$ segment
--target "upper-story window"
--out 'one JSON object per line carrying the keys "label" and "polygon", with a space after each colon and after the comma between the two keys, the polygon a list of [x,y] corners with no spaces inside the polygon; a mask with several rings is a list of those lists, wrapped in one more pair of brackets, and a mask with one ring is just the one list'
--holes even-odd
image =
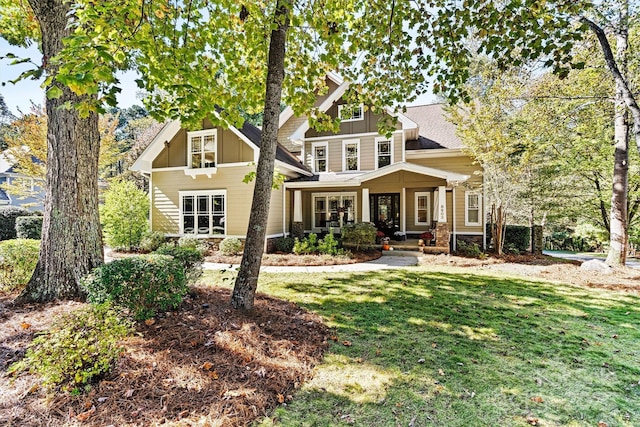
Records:
{"label": "upper-story window", "polygon": [[392,140],[384,137],[380,137],[375,139],[376,149],[376,168],[380,168],[389,165],[393,163],[393,144]]}
{"label": "upper-story window", "polygon": [[360,169],[359,148],[360,142],[357,138],[353,140],[343,140],[343,171],[357,171]]}
{"label": "upper-story window", "polygon": [[481,225],[481,195],[476,192],[465,192],[465,226],[476,226]]}
{"label": "upper-story window", "polygon": [[328,171],[328,144],[325,142],[318,143],[312,143],[313,170],[315,173],[326,172]]}
{"label": "upper-story window", "polygon": [[217,133],[215,128],[197,131],[187,133],[189,156],[188,163],[188,168],[212,168],[216,166],[217,162]]}
{"label": "upper-story window", "polygon": [[338,115],[342,122],[357,121],[364,120],[364,114],[363,105],[340,104],[342,105],[338,105]]}

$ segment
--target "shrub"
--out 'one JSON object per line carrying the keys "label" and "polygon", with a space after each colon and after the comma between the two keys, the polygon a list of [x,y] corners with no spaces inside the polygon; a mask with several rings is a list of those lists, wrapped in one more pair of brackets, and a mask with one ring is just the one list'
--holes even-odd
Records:
{"label": "shrub", "polygon": [[40,239],[42,234],[43,216],[21,216],[16,218],[15,226],[17,238],[28,239]]}
{"label": "shrub", "polygon": [[100,214],[106,243],[113,248],[124,248],[131,251],[140,244],[143,234],[148,228],[147,216],[149,209],[149,200],[145,192],[137,188],[132,181],[115,181],[105,193],[105,201],[100,210]]}
{"label": "shrub", "polygon": [[25,286],[29,280],[36,266],[38,260],[39,254],[40,241],[29,239],[14,239],[0,242],[0,289],[5,292],[11,292],[19,290]]}
{"label": "shrub", "polygon": [[87,292],[88,301],[94,303],[112,302],[116,306],[127,308],[136,320],[143,320],[154,316],[158,310],[164,310],[176,308],[188,291],[185,279],[184,269],[180,261],[171,256],[152,254],[153,255],[136,256],[119,259],[95,268],[82,282]]}
{"label": "shrub", "polygon": [[130,323],[119,318],[116,312],[107,304],[88,306],[63,315],[54,321],[48,330],[40,333],[32,342],[27,350],[25,358],[10,367],[9,372],[13,373],[26,370],[41,375],[45,385],[54,385],[68,383],[73,387],[87,384],[110,371],[123,349],[118,343],[132,331]]}
{"label": "shrub", "polygon": [[462,256],[476,258],[484,258],[485,256],[484,252],[480,248],[478,244],[474,242],[470,243],[461,240],[457,240],[457,253]]}
{"label": "shrub", "polygon": [[24,208],[13,206],[8,206],[6,207],[0,208],[0,240],[5,240],[14,239],[17,237],[16,228],[16,218],[23,216],[30,216],[30,212]]}
{"label": "shrub", "polygon": [[233,237],[227,237],[220,242],[219,247],[220,252],[224,255],[234,255],[242,251],[243,245],[240,239]]}
{"label": "shrub", "polygon": [[374,225],[370,223],[358,223],[356,224],[348,224],[342,227],[342,239],[343,243],[355,244],[357,251],[362,247],[371,248],[376,242],[377,231]]}
{"label": "shrub", "polygon": [[166,255],[171,256],[181,264],[184,270],[185,278],[187,284],[194,284],[202,274],[202,265],[204,260],[204,256],[202,252],[196,248],[187,246],[183,247],[177,246],[163,246],[154,253],[161,255]]}
{"label": "shrub", "polygon": [[194,237],[188,236],[184,236],[179,238],[177,244],[181,247],[189,247],[194,248],[198,250],[204,254],[207,249],[206,243],[201,240]]}
{"label": "shrub", "polygon": [[324,238],[319,241],[317,246],[319,254],[336,255],[342,255],[345,251],[338,247],[340,243],[335,238],[331,230]]}
{"label": "shrub", "polygon": [[294,246],[293,251],[296,255],[302,255],[313,254],[318,251],[318,247],[317,234],[311,232],[308,237],[301,240],[296,238],[294,242]]}
{"label": "shrub", "polygon": [[276,239],[275,239],[274,243],[276,250],[276,251],[284,253],[291,253],[293,250],[295,242],[295,239],[291,237],[281,237]]}
{"label": "shrub", "polygon": [[146,231],[142,236],[139,246],[140,250],[146,252],[151,252],[155,251],[161,247],[165,243],[166,239],[164,233],[157,231]]}
{"label": "shrub", "polygon": [[505,251],[517,249],[518,253],[527,251],[529,247],[530,243],[530,227],[526,226],[508,225],[505,232],[504,245]]}

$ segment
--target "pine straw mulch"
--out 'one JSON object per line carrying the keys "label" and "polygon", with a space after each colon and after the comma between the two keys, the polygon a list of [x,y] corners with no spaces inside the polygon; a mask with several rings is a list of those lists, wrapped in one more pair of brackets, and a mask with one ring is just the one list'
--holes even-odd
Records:
{"label": "pine straw mulch", "polygon": [[177,311],[164,314],[137,326],[136,336],[125,341],[126,349],[110,375],[93,386],[90,392],[81,396],[72,396],[67,392],[48,393],[37,387],[37,378],[26,373],[10,379],[4,372],[8,364],[22,357],[25,348],[35,332],[44,328],[54,315],[77,308],[81,303],[69,302],[21,307],[10,306],[7,298],[0,302],[0,340],[1,352],[0,393],[0,425],[31,426],[156,426],[244,426],[267,414],[275,407],[292,399],[291,392],[311,377],[314,366],[318,363],[327,347],[329,331],[319,316],[305,311],[294,304],[262,295],[257,296],[254,310],[249,314],[230,309],[230,290],[211,287],[196,287]]}
{"label": "pine straw mulch", "polygon": [[[367,262],[380,258],[383,252],[376,249],[371,249],[366,251],[352,251],[350,256],[310,255],[301,255],[277,253],[267,254],[263,255],[262,266],[311,266],[340,265]],[[205,260],[208,262],[226,264],[240,264],[242,257],[241,255],[228,256],[222,255],[218,250],[208,253]]]}
{"label": "pine straw mulch", "polygon": [[530,277],[535,277],[547,280],[567,283],[579,286],[631,293],[640,295],[640,270],[628,267],[616,268],[609,274],[605,274],[594,271],[585,271],[580,269],[581,261],[563,260],[543,255],[523,254],[525,255],[504,255],[500,257],[492,256],[485,259],[479,259],[445,255],[424,255],[419,261],[424,264],[450,265],[460,267],[469,267],[481,270],[498,271]]}

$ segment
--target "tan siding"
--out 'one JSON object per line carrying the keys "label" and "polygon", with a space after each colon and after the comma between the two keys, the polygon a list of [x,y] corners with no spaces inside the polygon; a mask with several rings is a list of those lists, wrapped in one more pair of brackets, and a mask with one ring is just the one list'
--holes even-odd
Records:
{"label": "tan siding", "polygon": [[293,116],[278,130],[278,142],[290,151],[295,152],[300,151],[300,146],[296,144],[289,140],[289,136],[293,134],[297,128],[306,121],[306,117],[299,117]]}
{"label": "tan siding", "polygon": [[218,128],[218,162],[221,164],[228,163],[247,162],[251,162],[254,160],[253,149],[246,142],[242,140],[231,130]]}
{"label": "tan siding", "polygon": [[282,187],[278,190],[273,190],[271,196],[269,214],[266,234],[269,235],[279,234],[283,233],[283,194],[284,190]]}
{"label": "tan siding", "polygon": [[393,135],[394,141],[394,163],[401,162],[403,161],[403,155],[402,157],[403,149],[403,139],[402,134],[398,133]]}
{"label": "tan siding", "polygon": [[176,167],[187,166],[187,160],[186,156],[187,146],[186,130],[181,129],[165,146],[161,153],[155,158],[152,164],[152,168]]}
{"label": "tan siding", "polygon": [[[382,115],[378,114],[375,114],[368,110],[364,112],[364,120],[343,122],[340,125],[339,131],[337,133],[343,135],[374,132],[377,132],[377,123]],[[331,136],[337,134],[335,133],[325,131],[319,132],[313,129],[309,129],[305,135],[306,138],[310,138],[324,136]],[[338,106],[345,103],[341,100],[327,110],[327,114],[334,118],[338,116]],[[399,129],[401,125],[398,123],[397,128]]]}
{"label": "tan siding", "polygon": [[252,197],[253,184],[246,184],[241,181],[246,174],[254,169],[250,167],[234,167],[230,168],[219,168],[216,174],[209,178],[205,175],[199,176],[193,179],[182,171],[153,172],[151,192],[153,196],[152,218],[153,220],[152,229],[176,235],[179,231],[179,191],[206,190],[227,190],[227,234],[244,236],[246,233]]}

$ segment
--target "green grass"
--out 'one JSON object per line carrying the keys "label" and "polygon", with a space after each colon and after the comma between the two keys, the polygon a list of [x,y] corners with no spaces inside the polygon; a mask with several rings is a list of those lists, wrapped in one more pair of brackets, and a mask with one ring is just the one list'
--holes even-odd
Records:
{"label": "green grass", "polygon": [[[365,273],[261,275],[259,291],[295,302],[322,315],[334,329],[339,341],[332,344],[313,380],[303,386],[289,405],[278,409],[261,425],[306,426],[528,426],[527,417],[537,418],[539,426],[597,426],[600,420],[610,426],[640,426],[640,298],[623,294],[495,275],[470,274],[469,270],[434,267]],[[209,272],[205,279],[208,283],[222,283],[218,274]]]}

